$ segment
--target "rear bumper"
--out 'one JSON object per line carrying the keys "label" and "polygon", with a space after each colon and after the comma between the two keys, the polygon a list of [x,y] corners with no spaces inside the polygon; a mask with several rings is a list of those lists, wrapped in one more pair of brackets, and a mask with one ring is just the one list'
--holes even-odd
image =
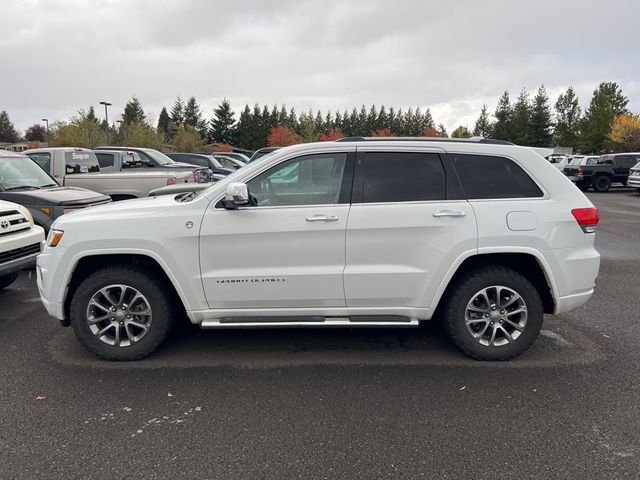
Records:
{"label": "rear bumper", "polygon": [[555,274],[555,279],[557,286],[557,294],[555,298],[555,307],[554,314],[560,314],[576,308],[587,302],[593,294],[596,280],[599,272],[601,256],[595,248],[590,247],[561,249],[548,252],[547,259],[552,265],[552,270]]}

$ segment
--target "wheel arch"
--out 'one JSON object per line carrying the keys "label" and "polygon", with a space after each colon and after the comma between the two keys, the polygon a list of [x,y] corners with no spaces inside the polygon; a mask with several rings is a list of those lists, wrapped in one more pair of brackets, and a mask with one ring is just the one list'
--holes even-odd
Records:
{"label": "wheel arch", "polygon": [[531,281],[540,295],[545,313],[552,314],[555,309],[555,299],[557,295],[557,286],[546,261],[539,252],[533,250],[529,251],[489,252],[480,252],[461,259],[451,269],[433,301],[430,310],[436,314],[438,309],[441,305],[441,300],[446,297],[448,292],[458,281],[463,276],[476,269],[489,266],[500,266],[509,268],[521,274]]}
{"label": "wheel arch", "polygon": [[189,306],[185,295],[178,285],[175,279],[169,272],[168,268],[159,260],[151,254],[137,252],[135,253],[91,253],[77,259],[68,277],[68,285],[64,300],[64,316],[65,320],[61,322],[66,326],[69,324],[70,303],[74,293],[81,284],[83,279],[93,272],[100,268],[108,266],[123,265],[129,266],[133,265],[141,267],[146,271],[151,272],[154,278],[160,279],[174,296],[175,301],[178,302],[182,310],[186,312]]}

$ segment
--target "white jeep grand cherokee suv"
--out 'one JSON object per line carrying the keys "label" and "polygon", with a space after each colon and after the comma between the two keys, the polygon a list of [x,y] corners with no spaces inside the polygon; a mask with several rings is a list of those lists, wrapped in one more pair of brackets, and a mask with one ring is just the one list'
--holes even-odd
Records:
{"label": "white jeep grand cherokee suv", "polygon": [[290,327],[409,327],[436,316],[443,322],[454,343],[466,354],[482,360],[507,360],[521,354],[536,340],[545,313],[558,314],[583,305],[592,295],[601,257],[593,246],[598,213],[591,203],[562,173],[532,149],[485,140],[381,139],[349,138],[341,141],[298,145],[280,149],[200,192],[140,199],[88,209],[60,217],[52,227],[42,254],[38,258],[38,285],[46,310],[65,325],[71,324],[79,341],[93,353],[108,360],[134,360],[151,353],[168,337],[171,325],[183,315],[204,328]]}

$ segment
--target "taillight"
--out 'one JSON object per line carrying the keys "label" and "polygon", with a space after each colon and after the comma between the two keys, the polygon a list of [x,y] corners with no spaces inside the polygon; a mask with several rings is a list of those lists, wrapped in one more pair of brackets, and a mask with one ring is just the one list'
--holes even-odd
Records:
{"label": "taillight", "polygon": [[176,184],[176,178],[174,177],[169,177],[167,180],[167,186]]}
{"label": "taillight", "polygon": [[583,169],[580,166],[577,170],[577,174],[579,175],[583,175],[584,173]]}
{"label": "taillight", "polygon": [[587,208],[573,209],[571,212],[574,217],[579,225],[585,233],[594,233],[597,226],[599,222],[599,214],[597,208],[593,207],[594,208]]}

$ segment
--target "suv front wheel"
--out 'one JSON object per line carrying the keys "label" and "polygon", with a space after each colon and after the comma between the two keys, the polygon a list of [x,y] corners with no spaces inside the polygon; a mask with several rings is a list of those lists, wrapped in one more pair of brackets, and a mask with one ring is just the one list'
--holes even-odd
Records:
{"label": "suv front wheel", "polygon": [[522,275],[510,269],[501,267],[489,267],[473,271],[453,286],[446,299],[443,318],[446,329],[451,339],[462,352],[471,357],[480,360],[509,360],[522,354],[532,345],[539,333],[543,320],[543,307],[539,293],[530,281]]}
{"label": "suv front wheel", "polygon": [[168,335],[173,322],[174,310],[170,301],[172,297],[163,284],[156,281],[152,276],[140,269],[126,266],[114,266],[100,269],[89,276],[73,294],[70,306],[70,320],[76,336],[86,349],[101,358],[114,361],[138,360],[153,352],[162,344]]}

